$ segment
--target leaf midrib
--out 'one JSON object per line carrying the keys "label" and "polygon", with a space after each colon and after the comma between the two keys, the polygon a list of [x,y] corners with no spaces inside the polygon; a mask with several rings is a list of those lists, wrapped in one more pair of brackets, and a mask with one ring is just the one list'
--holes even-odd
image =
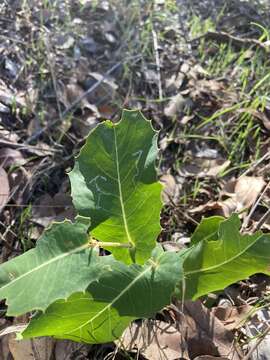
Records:
{"label": "leaf midrib", "polygon": [[[137,277],[133,279],[131,283],[125,288],[109,303],[100,311],[93,317],[78,327],[64,334],[68,334],[72,335],[72,333],[76,332],[76,331],[81,329],[86,326],[90,323],[94,321],[105,312],[109,309],[126,293],[136,284],[136,282],[140,280],[152,267],[152,265],[149,265],[145,270],[140,273]],[[94,301],[96,300],[94,299],[93,299]]]}
{"label": "leaf midrib", "polygon": [[213,270],[229,263],[235,260],[246,252],[258,241],[259,241],[262,236],[259,236],[259,238],[255,239],[254,240],[251,244],[243,249],[243,251],[241,251],[234,256],[218,264],[211,266],[207,268],[190,271],[185,272],[185,276],[191,275],[199,273],[208,271]]}
{"label": "leaf midrib", "polygon": [[116,131],[115,126],[114,129],[114,137],[115,149],[116,161],[117,181],[118,185],[119,197],[122,215],[123,220],[124,224],[125,231],[127,236],[128,242],[135,246],[135,244],[133,240],[129,231],[125,209],[124,201],[122,191],[122,184],[121,179],[119,166],[119,162],[118,147]]}
{"label": "leaf midrib", "polygon": [[23,274],[1,287],[0,292],[0,293],[6,288],[13,285],[18,281],[27,276],[41,269],[46,266],[48,266],[53,263],[67,256],[72,255],[72,254],[88,248],[88,243],[85,244],[72,250],[55,257],[45,262]]}

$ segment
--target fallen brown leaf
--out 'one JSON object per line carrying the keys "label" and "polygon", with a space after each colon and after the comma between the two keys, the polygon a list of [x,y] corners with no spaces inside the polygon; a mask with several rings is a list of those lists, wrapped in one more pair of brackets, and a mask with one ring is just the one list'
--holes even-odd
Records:
{"label": "fallen brown leaf", "polygon": [[82,344],[67,340],[57,340],[55,345],[54,358],[56,360],[73,360],[74,358],[79,359],[86,359],[89,351],[90,345],[82,345]]}
{"label": "fallen brown leaf", "polygon": [[15,335],[10,335],[9,340],[9,348],[14,360],[50,360],[53,352],[54,346],[55,341],[51,338],[48,337],[44,338],[38,338],[29,340],[25,340],[19,341],[15,339]]}
{"label": "fallen brown leaf", "polygon": [[231,360],[228,358],[222,357],[218,357],[206,355],[202,355],[204,356],[199,356],[194,359],[195,360],[219,360],[217,359],[222,360]]}
{"label": "fallen brown leaf", "polygon": [[173,326],[165,322],[156,320],[152,321],[148,320],[141,323],[132,323],[125,331],[121,338],[117,343],[120,347],[126,351],[136,350],[147,359],[152,360],[175,360],[181,358],[179,357],[188,359],[188,355],[185,349],[185,345],[181,333]]}
{"label": "fallen brown leaf", "polygon": [[183,109],[186,103],[186,101],[184,97],[180,94],[175,95],[177,96],[172,97],[169,103],[165,108],[164,111],[165,115],[169,117],[173,117],[180,113]]}
{"label": "fallen brown leaf", "polygon": [[[212,214],[221,215],[225,217],[229,217],[233,212],[240,212],[245,209],[249,209],[255,202],[265,185],[265,182],[262,177],[242,176],[235,180],[229,181],[220,192],[220,200],[216,201],[209,201],[208,203],[200,205],[194,208],[189,211],[191,214],[206,213],[210,210]],[[225,196],[227,198],[222,200]]]}
{"label": "fallen brown leaf", "polygon": [[242,325],[242,321],[247,318],[248,315],[252,308],[250,305],[246,304],[239,306],[233,306],[227,307],[219,306],[215,308],[212,309],[213,313],[224,325],[228,330],[234,330],[238,328]]}
{"label": "fallen brown leaf", "polygon": [[195,176],[201,178],[208,176],[206,177],[214,177],[218,176],[218,174],[225,170],[230,164],[230,161],[225,159],[218,159],[198,158],[194,158],[190,164],[184,165],[180,168],[180,175],[185,176]]}
{"label": "fallen brown leaf", "polygon": [[7,148],[1,148],[0,151],[0,164],[3,168],[7,168],[11,166],[19,166],[24,165],[27,161],[19,150],[9,148],[5,147]]}
{"label": "fallen brown leaf", "polygon": [[8,201],[10,193],[10,188],[9,183],[8,176],[5,170],[1,167],[0,168],[0,209],[5,206]]}
{"label": "fallen brown leaf", "polygon": [[175,179],[172,175],[168,174],[166,174],[161,176],[160,181],[164,186],[162,193],[162,199],[165,204],[167,204],[171,202],[171,199],[174,199],[174,197],[177,187]]}
{"label": "fallen brown leaf", "polygon": [[239,360],[238,354],[233,346],[234,337],[232,332],[226,329],[220,320],[212,314],[210,310],[205,307],[200,301],[187,301],[184,306],[186,338],[187,345],[190,358],[203,355],[219,356],[227,357],[231,360]]}

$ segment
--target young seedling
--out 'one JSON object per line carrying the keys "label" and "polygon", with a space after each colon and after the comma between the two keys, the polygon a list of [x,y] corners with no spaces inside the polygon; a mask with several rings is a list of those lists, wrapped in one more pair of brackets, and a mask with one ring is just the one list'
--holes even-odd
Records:
{"label": "young seedling", "polygon": [[[52,224],[37,242],[36,247],[0,266],[0,299],[5,299],[8,306],[7,315],[16,316],[29,312],[35,312],[29,324],[18,334],[18,338],[28,338],[40,336],[48,336],[88,343],[103,343],[117,339],[133,319],[153,317],[157,311],[170,303],[173,296],[194,299],[225,287],[257,272],[269,274],[270,236],[259,232],[252,235],[240,235],[240,220],[236,214],[227,220],[221,217],[204,218],[193,234],[190,248],[180,252],[165,252],[156,240],[160,231],[161,185],[157,180],[155,166],[158,149],[157,144],[157,134],[139,111],[124,110],[120,123],[104,122],[91,132],[76,161],[70,176],[72,199],[78,215],[75,222],[66,221]],[[109,250],[111,255],[99,256],[99,247]]]}

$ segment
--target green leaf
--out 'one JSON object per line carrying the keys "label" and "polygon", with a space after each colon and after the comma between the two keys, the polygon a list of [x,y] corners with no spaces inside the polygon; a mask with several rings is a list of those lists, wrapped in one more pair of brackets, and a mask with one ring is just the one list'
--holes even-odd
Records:
{"label": "green leaf", "polygon": [[195,245],[186,253],[184,261],[185,289],[185,297],[195,299],[210,292],[223,289],[229,285],[238,281],[246,278],[253,274],[260,272],[266,274],[270,274],[270,236],[259,232],[252,235],[241,235],[239,231],[240,223],[238,216],[234,214],[227,220],[220,223],[218,234],[218,239],[215,241],[203,240]]}
{"label": "green leaf", "polygon": [[197,226],[191,238],[191,244],[193,245],[198,243],[203,240],[210,241],[217,240],[218,238],[218,231],[220,223],[225,220],[224,217],[218,216],[211,216],[213,217],[203,218],[199,225]]}
{"label": "green leaf", "polygon": [[161,190],[162,186],[156,179],[155,162],[157,154],[157,136],[150,124],[139,111],[130,111],[124,110],[120,123],[114,124],[108,120],[96,127],[90,134],[85,145],[82,149],[72,172],[69,174],[72,188],[72,196],[74,204],[79,214],[91,218],[91,236],[102,242],[112,242],[126,244],[132,248],[107,247],[117,259],[129,263],[134,262],[142,264],[151,256],[151,252],[155,245],[155,241],[160,231]]}
{"label": "green leaf", "polygon": [[28,251],[22,255],[11,260],[5,263],[0,266],[0,299],[7,299],[8,309],[8,315],[13,316],[19,315],[35,309],[45,310],[53,301],[70,296],[73,292],[85,290],[90,282],[97,279],[100,271],[99,265],[99,258],[94,250],[89,248],[87,230],[89,226],[89,221],[78,217],[76,223],[65,221],[61,223],[55,223],[48,229],[44,233],[38,242],[36,248]]}
{"label": "green leaf", "polygon": [[104,273],[98,281],[90,284],[86,292],[73,294],[68,300],[58,301],[53,304],[42,314],[33,319],[27,328],[22,334],[23,338],[42,336],[51,336],[89,343],[101,343],[111,341],[119,337],[130,321],[139,318],[146,318],[153,315],[171,301],[171,295],[174,291],[177,282],[181,281],[182,273],[181,260],[176,253],[168,252],[163,252],[150,260],[143,266],[135,264],[128,266],[112,259],[111,270]]}

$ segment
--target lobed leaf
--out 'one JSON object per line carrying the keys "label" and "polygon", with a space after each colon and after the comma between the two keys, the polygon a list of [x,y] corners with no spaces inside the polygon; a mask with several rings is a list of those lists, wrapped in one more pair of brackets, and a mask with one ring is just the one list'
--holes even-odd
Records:
{"label": "lobed leaf", "polygon": [[37,309],[44,310],[53,302],[58,299],[69,297],[72,293],[85,290],[91,282],[97,279],[100,273],[100,261],[95,250],[89,248],[87,230],[89,226],[89,221],[81,218],[77,218],[76,222],[65,221],[61,223],[53,223],[51,227],[47,229],[37,243],[36,248],[28,251],[22,255],[0,265],[0,299],[6,299],[8,306],[8,315],[15,316]]}
{"label": "lobed leaf", "polygon": [[193,245],[198,243],[203,240],[206,241],[217,240],[218,238],[218,232],[220,223],[225,220],[225,218],[220,216],[211,216],[213,217],[203,218],[199,225],[197,226],[191,238],[191,244]]}
{"label": "lobed leaf", "polygon": [[[227,220],[220,222],[217,235],[217,239],[206,235],[207,231],[202,232],[202,241],[195,240],[195,244],[185,255],[184,263],[185,287],[185,297],[195,299],[210,292],[223,289],[229,285],[238,281],[246,278],[253,274],[260,272],[266,274],[270,274],[270,235],[259,232],[252,235],[241,235],[239,229],[241,224],[238,216],[234,214]],[[213,234],[213,228],[209,227],[209,234]]]}
{"label": "lobed leaf", "polygon": [[143,266],[135,264],[128,266],[111,258],[111,269],[103,274],[97,282],[91,283],[86,292],[73,294],[69,299],[57,301],[48,308],[45,313],[33,318],[26,330],[22,334],[23,338],[27,338],[39,336],[51,336],[89,343],[100,343],[112,341],[119,337],[131,321],[138,318],[146,318],[153,315],[167,304],[169,304],[177,282],[181,281],[182,273],[180,257],[175,253],[169,252],[162,252],[154,257]]}
{"label": "lobed leaf", "polygon": [[73,202],[79,214],[91,218],[91,235],[99,241],[126,244],[131,248],[105,247],[112,252],[116,259],[129,263],[134,262],[142,264],[150,257],[160,230],[161,191],[162,187],[156,178],[155,163],[157,152],[157,137],[150,124],[139,111],[129,111],[125,110],[119,123],[115,124],[108,121],[101,124],[91,132],[75,163],[75,167],[69,175],[71,183]]}

